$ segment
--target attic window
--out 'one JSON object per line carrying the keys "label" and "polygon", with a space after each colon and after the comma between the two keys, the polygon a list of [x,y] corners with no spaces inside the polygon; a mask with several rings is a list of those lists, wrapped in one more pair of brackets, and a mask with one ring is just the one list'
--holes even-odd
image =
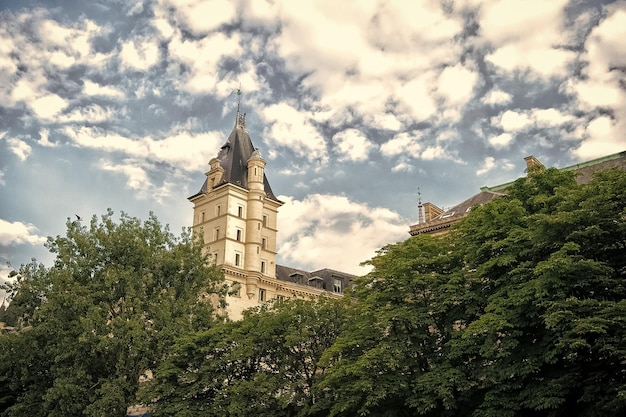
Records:
{"label": "attic window", "polygon": [[290,274],[290,276],[294,283],[302,284],[303,282],[304,275],[302,273],[297,272]]}
{"label": "attic window", "polygon": [[325,284],[323,279],[317,276],[314,276],[308,280],[309,286],[311,286],[318,289],[325,289]]}

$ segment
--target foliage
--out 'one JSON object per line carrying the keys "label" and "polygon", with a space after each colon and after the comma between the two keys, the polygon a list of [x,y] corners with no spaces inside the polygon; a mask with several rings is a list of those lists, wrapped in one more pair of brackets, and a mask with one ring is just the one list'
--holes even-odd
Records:
{"label": "foliage", "polygon": [[371,262],[373,272],[358,281],[349,299],[348,325],[323,358],[330,366],[322,385],[337,394],[329,415],[422,416],[581,416],[622,415],[626,410],[626,304],[625,300],[626,246],[626,172],[617,170],[599,173],[589,185],[577,186],[573,173],[551,169],[531,172],[508,189],[508,194],[482,207],[475,207],[460,226],[444,237],[420,236],[383,248]]}
{"label": "foliage", "polygon": [[54,266],[47,268],[34,262],[21,267],[11,291],[13,296],[11,306],[20,312],[17,332],[0,334],[0,363],[14,402],[2,415],[11,416],[124,416],[128,406],[134,403],[140,377],[147,370],[156,368],[168,352],[175,338],[183,334],[209,328],[214,320],[212,304],[200,300],[208,294],[223,294],[223,277],[217,269],[209,266],[201,251],[201,242],[194,242],[186,231],[177,239],[152,215],[143,223],[122,213],[118,224],[113,219],[110,211],[99,220],[94,215],[89,227],[68,220],[66,237],[48,238],[47,246],[56,256]]}
{"label": "foliage", "polygon": [[[92,239],[104,225],[51,241],[58,263],[50,270],[33,263],[22,268],[19,286],[19,332],[0,335],[0,355],[14,357],[11,366],[0,360],[0,375],[10,382],[15,397],[0,390],[0,400],[10,405],[8,416],[26,415],[30,406],[42,415],[105,415],[133,398],[138,374],[145,369],[155,369],[155,378],[143,386],[141,398],[150,403],[154,416],[419,416],[590,417],[626,415],[626,171],[614,170],[597,173],[590,184],[578,185],[572,172],[536,169],[512,185],[502,197],[473,210],[451,233],[443,236],[417,236],[381,249],[370,262],[373,272],[355,281],[343,300],[275,300],[245,314],[242,321],[212,323],[207,305],[192,302],[216,271],[206,270],[195,246],[166,244],[167,250],[156,252],[150,244],[132,246],[134,233],[111,233]],[[149,233],[137,240],[152,242]]]}
{"label": "foliage", "polygon": [[156,369],[154,379],[145,386],[144,399],[155,399],[152,405],[155,416],[300,416],[326,415],[327,392],[317,389],[317,381],[324,376],[326,369],[319,361],[322,354],[334,341],[343,323],[343,310],[337,301],[321,298],[315,301],[295,300],[275,301],[246,312],[242,321],[225,323],[205,331],[179,339],[173,349],[169,358]]}

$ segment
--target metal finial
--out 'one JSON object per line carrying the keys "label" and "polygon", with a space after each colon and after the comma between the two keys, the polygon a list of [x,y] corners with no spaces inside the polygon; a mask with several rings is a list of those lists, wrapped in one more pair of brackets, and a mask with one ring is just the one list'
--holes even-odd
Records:
{"label": "metal finial", "polygon": [[424,219],[423,204],[422,204],[420,188],[418,186],[418,224],[420,224],[424,223]]}
{"label": "metal finial", "polygon": [[241,112],[240,111],[240,104],[242,92],[241,89],[241,82],[239,86],[240,87],[236,90],[237,100],[237,113]]}

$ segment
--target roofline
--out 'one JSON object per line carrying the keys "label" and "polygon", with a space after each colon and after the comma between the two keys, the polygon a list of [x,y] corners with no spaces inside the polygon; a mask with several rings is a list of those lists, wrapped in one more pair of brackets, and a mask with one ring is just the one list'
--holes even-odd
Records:
{"label": "roofline", "polygon": [[[239,184],[230,181],[226,181],[217,185],[217,186],[213,188],[213,190],[217,190],[222,187],[229,185],[233,186],[237,188],[246,192],[246,193],[250,191],[249,189],[245,188]],[[199,192],[187,198],[190,201],[202,195],[208,194],[208,192],[200,191]],[[276,203],[281,206],[285,203],[280,200],[267,196],[266,197],[267,199]]]}
{"label": "roofline", "polygon": [[611,160],[620,159],[618,158],[626,157],[626,151],[622,151],[617,153],[605,156],[588,161],[567,166],[558,170],[568,171],[575,170],[602,163]]}
{"label": "roofline", "polygon": [[[565,171],[572,171],[595,165],[608,161],[626,157],[626,150],[601,157],[584,162],[574,164],[561,168],[557,168],[558,170]],[[509,182],[493,186],[484,186],[479,189],[482,191],[502,191],[514,184],[516,180],[514,180]]]}

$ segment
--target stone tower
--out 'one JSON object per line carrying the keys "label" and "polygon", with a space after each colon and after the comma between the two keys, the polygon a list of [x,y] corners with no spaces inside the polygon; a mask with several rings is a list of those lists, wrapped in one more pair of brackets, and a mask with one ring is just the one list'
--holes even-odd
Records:
{"label": "stone tower", "polygon": [[205,249],[212,261],[222,268],[227,280],[234,284],[239,293],[227,299],[229,305],[228,312],[231,318],[238,319],[244,309],[251,307],[276,296],[276,255],[277,212],[282,203],[274,196],[264,171],[266,163],[259,151],[255,149],[245,126],[245,114],[236,113],[235,126],[216,157],[209,162],[210,170],[205,173],[206,179],[200,191],[187,199],[194,204],[193,227],[194,233],[203,235]]}

